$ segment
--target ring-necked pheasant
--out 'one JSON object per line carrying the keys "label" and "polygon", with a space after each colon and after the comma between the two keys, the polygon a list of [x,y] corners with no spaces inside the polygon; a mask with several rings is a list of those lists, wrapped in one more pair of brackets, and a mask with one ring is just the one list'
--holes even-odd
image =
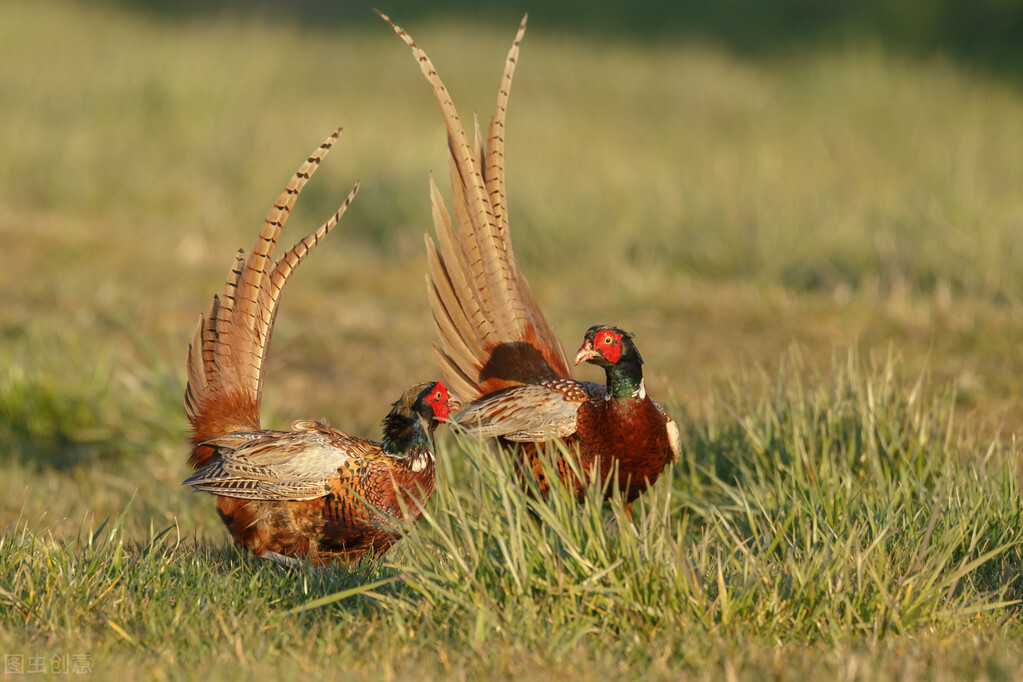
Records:
{"label": "ring-necked pheasant", "polygon": [[238,250],[222,295],[215,297],[207,315],[201,317],[188,350],[185,407],[192,429],[193,450],[188,461],[197,471],[182,483],[217,496],[218,513],[236,541],[257,555],[291,564],[301,557],[322,565],[336,557],[353,561],[369,551],[380,555],[398,539],[397,534],[384,528],[380,518],[368,505],[398,518],[417,519],[434,489],[433,431],[458,405],[441,382],[420,383],[406,390],[383,420],[383,443],[357,438],[317,421],[295,421],[290,432],[260,429],[260,404],[265,362],[282,288],[301,261],[333,229],[358,191],[358,183],[336,213],[317,230],[303,239],[274,262],[276,242],[301,191],[339,135],[339,128],[307,159],[277,199],[248,258]]}
{"label": "ring-necked pheasant", "polygon": [[[509,53],[499,91],[496,115],[491,118],[485,148],[477,119],[473,148],[450,96],[428,57],[403,30],[381,14],[411,49],[434,92],[447,127],[454,223],[431,176],[431,194],[437,243],[426,237],[429,268],[428,293],[441,346],[434,349],[447,382],[468,404],[453,420],[482,436],[517,444],[520,461],[537,476],[542,494],[548,490],[538,450],[553,435],[577,450],[582,471],[587,474],[597,464],[601,483],[617,468],[617,481],[630,516],[632,502],[657,479],[666,465],[679,459],[680,435],[674,420],[645,393],[641,357],[630,334],[610,325],[590,327],[574,363],[586,361],[605,368],[606,385],[574,380],[561,343],[545,319],[514,256],[509,233],[504,171],[504,131],[508,96],[526,21],[524,17]],[[558,454],[555,459],[560,478],[582,491],[582,484]]]}

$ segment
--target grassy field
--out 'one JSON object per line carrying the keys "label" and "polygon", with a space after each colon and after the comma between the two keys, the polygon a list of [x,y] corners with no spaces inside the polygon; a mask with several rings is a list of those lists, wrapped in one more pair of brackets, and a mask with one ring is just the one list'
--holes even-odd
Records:
{"label": "grassy field", "polygon": [[[1018,679],[1023,673],[1021,512],[1015,438],[1023,429],[1018,377],[1023,376],[1023,92],[1013,80],[856,41],[743,58],[707,42],[608,41],[552,29],[533,13],[508,112],[508,175],[511,218],[519,260],[567,348],[593,323],[610,321],[637,333],[651,391],[684,425],[684,460],[636,507],[641,537],[603,530],[620,511],[592,499],[580,508],[560,498],[538,508],[510,482],[507,463],[445,432],[439,442],[442,484],[423,522],[385,560],[348,569],[284,571],[234,550],[207,497],[185,493],[184,353],[197,317],[222,282],[235,249],[250,246],[272,200],[305,156],[338,124],[346,131],[305,193],[287,229],[295,240],[328,216],[358,178],[363,188],[341,225],[288,285],[276,330],[264,402],[266,426],[317,417],[373,438],[389,404],[410,382],[434,377],[421,233],[430,228],[427,173],[447,169],[442,124],[429,90],[405,47],[381,21],[318,29],[233,15],[155,19],[101,4],[0,2],[0,230],[4,259],[0,276],[0,653],[36,665],[77,664],[105,679],[355,678],[734,679]],[[490,111],[514,25],[402,21],[436,64],[464,114]]]}

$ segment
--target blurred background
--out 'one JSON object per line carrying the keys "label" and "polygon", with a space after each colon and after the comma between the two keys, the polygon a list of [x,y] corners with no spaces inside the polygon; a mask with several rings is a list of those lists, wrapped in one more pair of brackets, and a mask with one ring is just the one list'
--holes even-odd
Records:
{"label": "blurred background", "polygon": [[[1023,320],[1023,3],[1009,0],[606,2],[519,3],[401,2],[378,3],[431,56],[464,117],[491,115],[506,53],[523,12],[531,13],[508,112],[507,159],[511,223],[518,259],[566,348],[574,348],[589,325],[610,321],[637,333],[652,395],[694,419],[718,409],[717,390],[735,380],[770,383],[781,366],[817,378],[852,352],[869,363],[895,356],[909,375],[955,391],[963,426],[1009,437],[1019,431]],[[0,4],[0,231],[5,259],[0,278],[0,457],[6,470],[0,521],[22,516],[80,517],[82,502],[103,517],[143,486],[138,518],[212,527],[209,501],[181,494],[176,485],[185,475],[184,356],[195,322],[223,281],[235,249],[251,247],[269,205],[307,154],[340,124],[346,132],[301,199],[281,242],[289,245],[327,219],[358,178],[363,188],[342,224],[304,265],[285,292],[271,353],[264,405],[265,425],[282,428],[295,418],[325,418],[339,427],[375,438],[379,420],[406,384],[437,375],[430,346],[434,335],[423,284],[423,233],[431,229],[427,174],[446,184],[446,142],[437,106],[408,49],[365,3],[14,1]]]}
{"label": "blurred background", "polygon": [[111,5],[168,19],[221,15],[246,16],[260,15],[269,20],[291,22],[315,28],[341,28],[374,23],[374,17],[365,10],[377,6],[407,21],[471,20],[493,26],[507,26],[528,10],[543,24],[545,33],[563,33],[585,39],[607,39],[636,42],[661,41],[676,45],[685,40],[702,39],[744,55],[813,48],[835,41],[879,43],[899,53],[924,56],[939,54],[976,66],[1011,75],[1020,69],[1023,31],[1023,4],[1015,0],[909,0],[900,3],[881,0],[782,0],[766,3],[749,0],[686,0],[679,2],[656,0],[633,3],[566,0],[531,7],[529,3],[481,3],[464,0],[441,0],[427,4],[409,0],[381,3],[298,0],[284,8],[271,0],[204,2],[196,0],[109,0]]}

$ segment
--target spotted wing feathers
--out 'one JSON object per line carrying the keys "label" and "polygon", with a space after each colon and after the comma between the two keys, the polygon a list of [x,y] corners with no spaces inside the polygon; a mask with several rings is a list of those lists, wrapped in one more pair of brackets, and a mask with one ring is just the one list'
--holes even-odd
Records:
{"label": "spotted wing feathers", "polygon": [[671,453],[671,464],[677,464],[679,460],[681,452],[681,437],[680,430],[677,423],[657,401],[651,401],[664,419]]}
{"label": "spotted wing feathers", "polygon": [[529,384],[511,387],[494,393],[473,403],[453,418],[455,422],[475,436],[481,438],[501,437],[513,441],[541,441],[552,438],[567,438],[576,432],[579,407],[587,401],[601,401],[606,391],[604,385],[560,379],[536,384]]}
{"label": "spotted wing feathers", "polygon": [[379,444],[351,436],[316,422],[299,422],[294,425],[300,429],[289,432],[274,431],[238,432],[207,440],[202,443],[213,449],[217,455],[182,483],[197,490],[229,497],[264,500],[304,500],[322,497],[329,492],[328,483],[349,460],[380,452]]}

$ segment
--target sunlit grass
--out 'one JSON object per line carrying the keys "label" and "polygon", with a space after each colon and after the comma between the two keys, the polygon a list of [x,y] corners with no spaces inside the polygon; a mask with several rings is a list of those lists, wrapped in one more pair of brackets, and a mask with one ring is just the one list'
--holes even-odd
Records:
{"label": "sunlit grass", "polygon": [[[367,674],[382,663],[403,678],[421,664],[433,675],[460,669],[471,676],[533,665],[538,672],[581,660],[583,677],[594,675],[603,661],[614,661],[614,677],[657,670],[696,675],[707,665],[731,665],[745,675],[761,670],[769,653],[837,675],[843,663],[810,651],[852,651],[898,639],[914,658],[936,642],[975,633],[987,638],[1017,627],[1006,623],[1021,592],[1020,509],[1014,450],[978,440],[956,429],[950,395],[935,395],[890,364],[871,369],[851,357],[813,387],[804,386],[796,374],[784,373],[767,395],[744,383],[719,396],[722,408],[714,421],[687,423],[685,459],[636,506],[636,533],[629,528],[618,503],[608,506],[595,486],[581,505],[564,489],[545,502],[518,487],[510,460],[459,438],[445,437],[440,448],[442,482],[424,517],[385,561],[352,567],[282,569],[234,550],[182,537],[179,524],[129,537],[123,527],[136,502],[127,501],[120,516],[62,538],[24,517],[8,528],[0,546],[0,562],[9,569],[1,594],[7,645],[19,650],[44,641],[95,652],[97,663],[112,672],[140,665],[143,678],[167,671],[166,664],[285,670],[297,665]],[[983,647],[972,658],[1010,677],[1019,666],[992,658]],[[883,679],[882,656],[847,679]],[[919,658],[923,677],[939,669]]]}
{"label": "sunlit grass", "polygon": [[[221,285],[235,248],[249,247],[271,201],[307,153],[339,124],[346,132],[301,199],[282,241],[297,239],[331,213],[356,178],[363,187],[342,225],[303,266],[284,295],[269,365],[263,420],[271,427],[311,417],[372,438],[389,404],[409,383],[437,376],[423,282],[422,232],[430,227],[426,172],[446,173],[444,138],[435,102],[406,49],[383,23],[316,31],[285,22],[201,16],[164,23],[108,7],[46,2],[0,4],[0,225],[5,266],[0,269],[0,653],[88,652],[103,678],[236,678],[238,670],[290,680],[341,672],[354,678],[501,677],[761,679],[1014,678],[1021,672],[1015,600],[1020,599],[1020,510],[1014,438],[1020,427],[1023,223],[1023,98],[1012,86],[941,60],[914,60],[863,44],[742,59],[711,44],[604,42],[554,33],[535,15],[523,46],[509,113],[508,160],[512,228],[519,260],[567,348],[593,323],[614,322],[638,334],[650,390],[684,425],[685,457],[637,507],[638,534],[604,528],[621,510],[598,501],[537,503],[513,485],[508,463],[450,434],[441,434],[441,485],[424,519],[384,561],[347,569],[282,571],[233,549],[207,496],[185,493],[184,351],[198,315]],[[489,114],[514,26],[407,25],[433,58],[465,117]],[[390,581],[359,596],[329,600],[380,580]]]}

